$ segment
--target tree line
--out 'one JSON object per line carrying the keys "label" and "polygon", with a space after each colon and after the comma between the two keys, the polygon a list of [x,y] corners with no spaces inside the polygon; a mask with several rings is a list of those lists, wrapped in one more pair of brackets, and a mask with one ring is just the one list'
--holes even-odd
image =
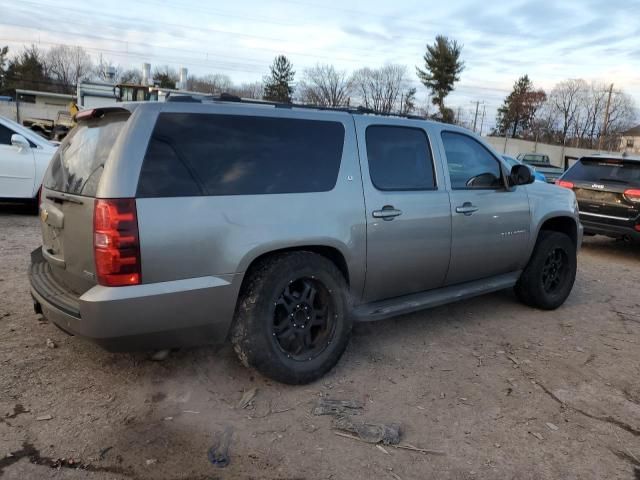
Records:
{"label": "tree line", "polygon": [[[235,84],[228,75],[218,73],[199,76],[192,75],[187,78],[187,90],[211,94],[227,93],[247,98],[255,98],[288,103],[295,102],[328,107],[353,107],[360,106],[377,113],[391,113],[429,115],[430,111],[428,103],[420,108],[416,105],[417,90],[405,65],[389,64],[376,68],[365,67],[350,73],[340,70],[329,64],[319,64],[303,70],[298,81],[291,61],[285,55],[279,55],[274,60],[262,81]],[[143,75],[139,69],[125,69],[101,58],[96,64],[83,48],[75,46],[60,45],[44,50],[32,44],[10,58],[7,46],[0,50],[0,94],[15,95],[15,89],[40,90],[74,94],[78,81],[97,79],[120,83],[140,84]],[[443,36],[437,36],[434,43],[427,46],[423,59],[424,65],[415,68],[417,77],[429,90],[430,101],[439,109],[431,116],[446,121],[453,122],[453,111],[445,106],[444,99],[454,88],[465,65],[461,59],[462,45]],[[152,79],[155,85],[165,88],[176,88],[179,76],[175,68],[165,65],[154,68]]]}
{"label": "tree line", "polygon": [[[268,72],[260,81],[237,84],[226,74],[189,75],[187,79],[186,90],[210,94],[226,93],[242,97],[289,103],[293,102],[326,107],[361,107],[376,113],[412,114],[451,123],[457,122],[455,112],[445,105],[445,99],[454,89],[465,67],[462,57],[463,45],[439,34],[432,44],[427,45],[421,64],[415,67],[416,78],[428,89],[428,101],[418,106],[413,78],[405,65],[387,64],[376,68],[366,67],[350,72],[338,69],[329,64],[319,64],[302,70],[298,76],[290,60],[284,55],[276,56]],[[535,87],[528,75],[523,75],[516,82],[497,113],[495,134],[550,143],[591,148],[611,148],[615,146],[620,133],[632,126],[635,119],[635,106],[632,98],[624,92],[598,82],[589,83],[581,79],[571,79],[560,82],[548,92]],[[44,51],[34,44],[10,57],[8,47],[0,48],[0,95],[15,95],[15,89],[42,90],[74,94],[77,82],[83,79],[135,84],[141,84],[142,72],[134,68],[126,69],[100,57],[96,63],[82,47],[59,45]],[[152,72],[153,83],[159,87],[176,89],[179,77],[177,70],[167,65],[159,65]]]}
{"label": "tree line", "polygon": [[632,98],[622,90],[598,81],[588,82],[582,79],[569,79],[557,83],[549,92],[536,88],[527,75],[523,75],[515,83],[513,89],[498,110],[494,134],[582,148],[617,149],[620,134],[633,126],[636,119],[635,104]]}

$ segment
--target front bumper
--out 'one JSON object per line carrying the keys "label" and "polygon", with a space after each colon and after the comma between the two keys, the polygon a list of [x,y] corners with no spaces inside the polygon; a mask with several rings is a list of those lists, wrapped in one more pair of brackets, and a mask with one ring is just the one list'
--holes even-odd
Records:
{"label": "front bumper", "polygon": [[36,311],[41,310],[44,316],[66,332],[89,339],[112,351],[126,351],[174,347],[208,343],[220,343],[226,340],[233,317],[242,275],[238,274],[202,277],[124,287],[107,287],[96,285],[80,296],[75,295],[54,277],[48,264],[42,256],[41,248],[32,252],[32,262],[29,275]]}

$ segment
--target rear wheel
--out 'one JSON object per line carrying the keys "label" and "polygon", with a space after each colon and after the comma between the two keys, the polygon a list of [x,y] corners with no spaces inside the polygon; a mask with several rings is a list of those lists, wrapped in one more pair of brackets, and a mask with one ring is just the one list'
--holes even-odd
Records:
{"label": "rear wheel", "polygon": [[267,258],[252,268],[240,298],[232,331],[231,338],[235,350],[243,364],[256,368],[264,375],[284,383],[295,384],[308,383],[322,376],[336,364],[346,347],[351,332],[352,324],[348,311],[347,286],[343,275],[331,261],[320,255],[311,252],[295,251]]}
{"label": "rear wheel", "polygon": [[557,308],[562,305],[571,292],[575,279],[577,263],[576,258],[576,249],[572,240],[565,234],[559,232],[542,230],[540,234],[532,256],[515,287],[516,294],[523,303],[538,308],[550,310]]}

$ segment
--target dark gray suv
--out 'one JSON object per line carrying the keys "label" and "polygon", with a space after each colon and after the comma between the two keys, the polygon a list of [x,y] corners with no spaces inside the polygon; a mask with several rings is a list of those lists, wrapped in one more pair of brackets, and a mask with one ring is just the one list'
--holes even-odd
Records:
{"label": "dark gray suv", "polygon": [[30,279],[36,309],[65,331],[92,339],[111,350],[161,348],[231,340],[242,362],[281,382],[302,383],[317,379],[335,365],[347,345],[353,322],[377,320],[513,286],[523,303],[549,310],[560,306],[571,292],[576,270],[576,252],[583,239],[575,197],[572,191],[534,181],[527,166],[508,167],[491,147],[465,129],[423,120],[281,105],[220,101],[136,103],[84,111],[78,115],[78,125],[61,144],[46,173],[40,203],[43,247],[33,252]]}

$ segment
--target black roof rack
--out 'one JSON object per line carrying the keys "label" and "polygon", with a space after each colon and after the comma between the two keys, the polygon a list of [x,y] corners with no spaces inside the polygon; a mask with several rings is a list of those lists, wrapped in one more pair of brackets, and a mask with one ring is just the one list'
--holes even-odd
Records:
{"label": "black roof rack", "polygon": [[248,104],[272,106],[276,108],[284,108],[289,109],[293,108],[314,109],[312,110],[343,112],[353,114],[368,114],[411,119],[424,120],[426,118],[415,115],[377,112],[371,109],[363,107],[330,107],[307,104],[289,103],[255,99],[249,99],[226,93],[222,93],[219,95],[210,95],[204,94],[200,95],[186,94],[175,94],[175,93],[166,97],[166,102],[184,102],[192,103],[215,102],[230,102]]}

